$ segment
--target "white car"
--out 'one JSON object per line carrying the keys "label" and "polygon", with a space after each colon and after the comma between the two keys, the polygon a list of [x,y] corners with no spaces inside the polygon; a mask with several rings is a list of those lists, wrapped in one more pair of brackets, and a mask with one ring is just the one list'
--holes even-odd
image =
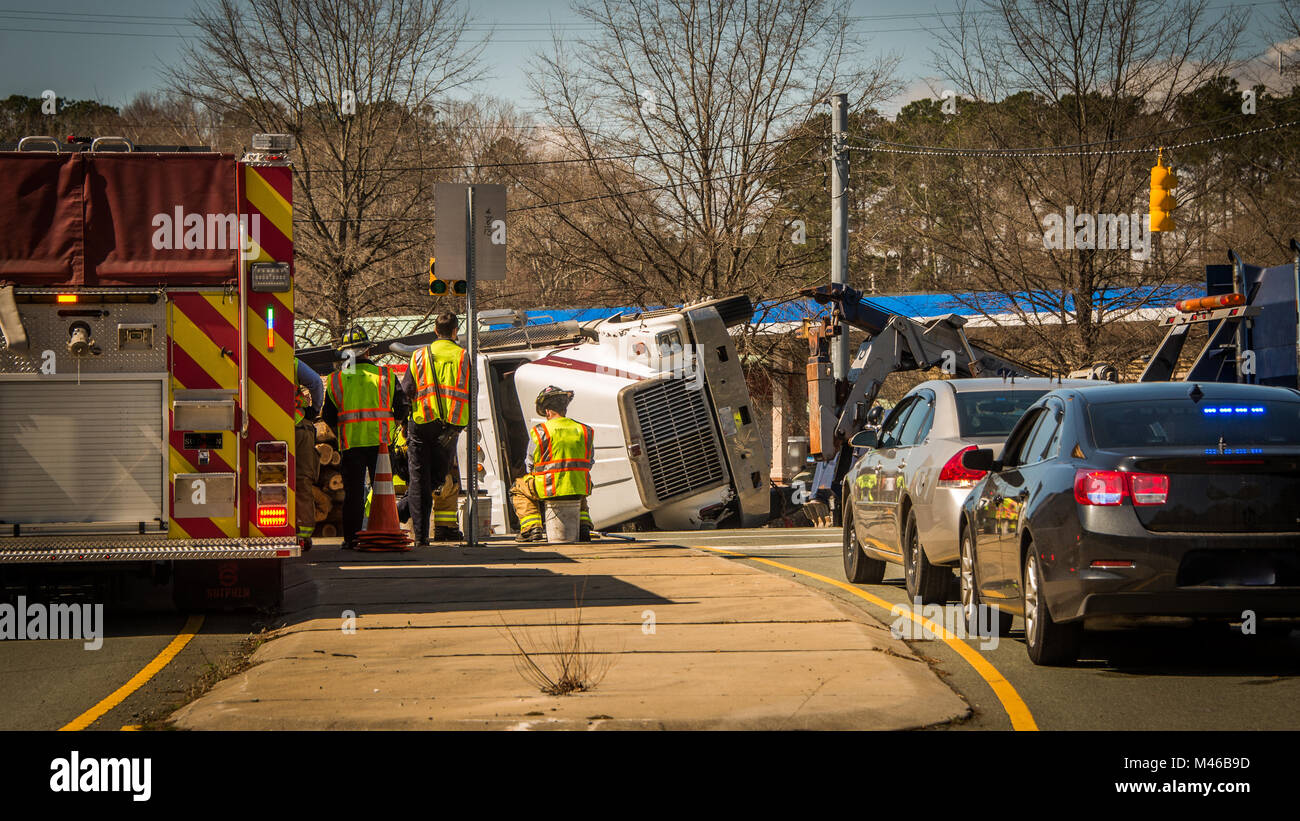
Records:
{"label": "white car", "polygon": [[960,559],[958,538],[962,504],[984,472],[968,470],[961,465],[961,453],[980,447],[999,450],[1006,437],[1027,408],[1048,391],[1061,387],[1097,385],[1098,381],[1037,378],[974,378],[926,381],[913,389],[895,406],[878,430],[862,430],[851,439],[855,448],[866,448],[844,477],[844,565],[847,578],[854,583],[880,583],[887,561],[903,565],[908,599],[920,598],[923,603],[941,603],[958,597],[957,579],[953,572]]}

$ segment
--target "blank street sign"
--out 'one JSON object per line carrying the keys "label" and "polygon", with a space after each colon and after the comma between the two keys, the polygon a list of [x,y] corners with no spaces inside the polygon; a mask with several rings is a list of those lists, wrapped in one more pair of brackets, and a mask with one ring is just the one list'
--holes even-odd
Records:
{"label": "blank street sign", "polygon": [[[438,279],[446,281],[462,280],[466,278],[466,193],[469,186],[464,184],[438,183],[435,187],[435,252]],[[504,185],[478,184],[474,187],[476,237],[475,256],[475,274],[477,280],[504,280],[506,271],[506,193]]]}

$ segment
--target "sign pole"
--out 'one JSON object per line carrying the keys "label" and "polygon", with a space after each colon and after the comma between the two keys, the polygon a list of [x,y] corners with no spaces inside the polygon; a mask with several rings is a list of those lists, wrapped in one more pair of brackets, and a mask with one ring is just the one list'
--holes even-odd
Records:
{"label": "sign pole", "polygon": [[478,503],[477,458],[478,449],[477,366],[478,347],[475,290],[475,249],[474,186],[467,186],[466,237],[466,303],[468,346],[468,405],[469,417],[467,429],[466,462],[468,501],[467,509],[469,522],[465,533],[468,547],[476,547],[478,540]]}

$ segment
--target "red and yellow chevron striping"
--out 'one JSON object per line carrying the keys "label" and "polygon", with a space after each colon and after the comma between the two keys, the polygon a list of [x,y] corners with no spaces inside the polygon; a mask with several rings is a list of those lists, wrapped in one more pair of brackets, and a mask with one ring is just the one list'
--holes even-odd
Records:
{"label": "red and yellow chevron striping", "polygon": [[[198,289],[171,293],[168,320],[168,346],[171,398],[182,389],[221,389],[238,391],[241,359],[248,378],[244,394],[248,415],[247,436],[241,436],[241,418],[237,412],[235,430],[223,432],[221,447],[209,449],[207,465],[194,464],[191,451],[183,449],[183,433],[170,428],[170,464],[171,474],[239,473],[237,516],[206,518],[172,518],[168,534],[173,538],[292,536],[295,532],[294,405],[295,385],[293,293],[247,293],[246,339],[239,340],[239,299],[236,291]],[[247,265],[256,262],[289,262],[292,271],[292,181],[289,167],[241,164],[238,179],[238,207],[249,228],[246,240],[250,248],[242,263],[241,274],[247,283]],[[285,525],[259,528],[256,523],[256,443],[280,440],[288,445],[289,510]]]}

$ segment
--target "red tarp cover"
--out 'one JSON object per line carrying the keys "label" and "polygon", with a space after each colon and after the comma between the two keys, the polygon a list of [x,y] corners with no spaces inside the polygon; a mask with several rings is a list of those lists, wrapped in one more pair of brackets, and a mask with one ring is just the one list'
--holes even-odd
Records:
{"label": "red tarp cover", "polygon": [[236,163],[231,155],[115,153],[95,155],[3,152],[0,161],[0,281],[47,286],[181,285],[221,283],[237,276],[240,234],[236,213]]}

